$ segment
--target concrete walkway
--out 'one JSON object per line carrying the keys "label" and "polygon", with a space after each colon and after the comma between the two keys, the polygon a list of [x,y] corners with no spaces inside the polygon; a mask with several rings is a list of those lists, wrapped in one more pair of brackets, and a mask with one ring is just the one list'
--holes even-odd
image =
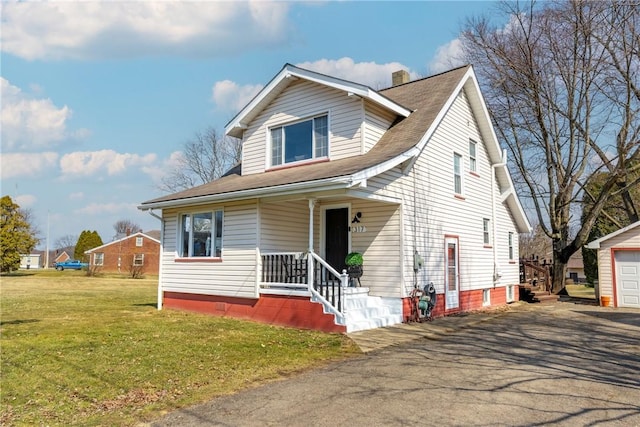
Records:
{"label": "concrete walkway", "polygon": [[445,317],[436,318],[432,321],[419,323],[405,323],[388,327],[350,333],[348,335],[360,348],[363,353],[367,353],[419,339],[436,339],[463,329],[468,328],[504,315],[515,310],[529,310],[532,306],[523,302],[517,302],[506,306]]}

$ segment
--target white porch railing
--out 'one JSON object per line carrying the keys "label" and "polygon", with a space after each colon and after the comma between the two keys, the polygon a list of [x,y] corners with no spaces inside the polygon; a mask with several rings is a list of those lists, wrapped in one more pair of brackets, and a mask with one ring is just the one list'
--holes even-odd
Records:
{"label": "white porch railing", "polygon": [[348,285],[348,276],[345,271],[339,273],[318,255],[313,252],[300,253],[292,252],[280,252],[276,253],[261,253],[261,279],[259,285],[260,293],[295,295],[310,295],[317,301],[323,304],[326,311],[335,315],[338,320],[344,320],[343,310],[344,290]]}

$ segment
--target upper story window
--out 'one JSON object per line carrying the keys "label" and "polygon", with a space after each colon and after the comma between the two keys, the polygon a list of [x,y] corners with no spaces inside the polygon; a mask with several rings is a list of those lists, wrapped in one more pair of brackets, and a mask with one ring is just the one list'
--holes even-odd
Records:
{"label": "upper story window", "polygon": [[454,163],[454,190],[456,194],[462,194],[462,179],[461,172],[462,156],[454,152],[454,159],[453,157]]}
{"label": "upper story window", "polygon": [[490,219],[484,218],[483,221],[483,242],[486,246],[491,244],[490,234],[491,224]]}
{"label": "upper story window", "polygon": [[142,247],[143,245],[143,238],[141,237],[136,237],[136,246],[138,247]]}
{"label": "upper story window", "polygon": [[183,214],[181,218],[180,240],[182,243],[180,250],[179,256],[184,257],[221,257],[223,221],[223,210],[217,210],[213,212],[205,212],[189,214]]}
{"label": "upper story window", "polygon": [[307,120],[298,122],[288,125],[270,128],[271,146],[271,166],[277,166],[279,165],[328,156],[328,115],[323,115]]}
{"label": "upper story window", "polygon": [[469,140],[469,167],[471,172],[477,172],[477,160],[476,158],[477,144],[474,140]]}

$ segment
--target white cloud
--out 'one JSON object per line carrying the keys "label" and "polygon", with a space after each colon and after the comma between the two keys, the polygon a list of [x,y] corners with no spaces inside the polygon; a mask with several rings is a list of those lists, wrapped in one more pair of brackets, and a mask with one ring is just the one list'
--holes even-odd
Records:
{"label": "white cloud", "polygon": [[3,179],[18,177],[31,177],[44,174],[49,170],[56,166],[58,158],[58,154],[54,152],[43,152],[41,153],[4,153],[0,154],[1,175]]}
{"label": "white cloud", "polygon": [[132,213],[137,212],[137,208],[136,204],[126,203],[92,203],[84,207],[73,211],[77,214],[88,215],[109,214],[126,213]]}
{"label": "white cloud", "polygon": [[227,110],[236,112],[240,110],[252,100],[253,98],[263,87],[262,85],[246,85],[242,86],[229,80],[225,80],[214,83],[212,98],[216,105],[220,109]]}
{"label": "white cloud", "polygon": [[151,177],[152,180],[157,184],[161,183],[163,177],[183,164],[184,160],[183,152],[179,151],[175,151],[166,159],[159,165],[157,164],[145,166],[142,167],[142,171]]}
{"label": "white cloud", "polygon": [[90,59],[157,55],[210,56],[233,54],[243,50],[264,48],[287,42],[289,4],[285,2],[135,2],[26,2],[4,3],[1,41],[2,51],[30,60]]}
{"label": "white cloud", "polygon": [[3,151],[24,150],[35,150],[55,144],[69,138],[85,138],[89,132],[85,129],[74,132],[67,131],[67,123],[72,115],[72,110],[68,106],[57,107],[50,98],[36,98],[24,92],[18,87],[10,84],[8,80],[0,77],[0,85],[2,104],[0,117],[2,145]]}
{"label": "white cloud", "polygon": [[[381,89],[391,86],[391,76],[393,72],[401,70],[407,70],[409,68],[398,62],[392,62],[384,64],[378,64],[374,62],[362,62],[356,63],[352,58],[344,57],[337,60],[323,59],[311,62],[307,62],[296,64],[299,67],[324,74],[367,85],[374,89]],[[417,73],[409,71],[411,78],[414,79],[418,77]]]}
{"label": "white cloud", "polygon": [[137,154],[123,153],[118,153],[113,150],[102,150],[91,152],[75,152],[64,155],[60,160],[60,166],[64,177],[77,176],[90,176],[99,173],[106,173],[110,176],[121,174],[128,169],[134,167],[142,167],[152,165],[156,160],[156,155],[151,153],[143,156]]}
{"label": "white cloud", "polygon": [[19,195],[15,198],[14,202],[20,206],[20,208],[28,208],[33,206],[37,200],[36,196],[27,194],[23,195]]}
{"label": "white cloud", "polygon": [[456,38],[457,39],[452,40],[444,45],[438,47],[434,58],[429,62],[428,67],[431,73],[435,74],[443,72],[459,66],[464,65],[464,61],[462,59],[462,44],[461,40]]}

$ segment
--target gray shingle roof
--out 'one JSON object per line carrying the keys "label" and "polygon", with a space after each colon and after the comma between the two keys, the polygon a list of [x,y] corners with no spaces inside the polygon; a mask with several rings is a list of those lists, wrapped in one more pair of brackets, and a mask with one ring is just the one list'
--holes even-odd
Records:
{"label": "gray shingle roof", "polygon": [[334,178],[345,177],[378,165],[394,158],[412,149],[428,130],[470,66],[464,66],[450,71],[379,91],[384,96],[413,111],[410,115],[394,123],[371,150],[365,154],[342,159],[304,165],[242,176],[236,171],[211,182],[179,192],[143,202],[142,206],[165,202],[183,200],[188,204],[190,199],[198,197],[228,194],[245,190],[265,189],[282,185]]}

